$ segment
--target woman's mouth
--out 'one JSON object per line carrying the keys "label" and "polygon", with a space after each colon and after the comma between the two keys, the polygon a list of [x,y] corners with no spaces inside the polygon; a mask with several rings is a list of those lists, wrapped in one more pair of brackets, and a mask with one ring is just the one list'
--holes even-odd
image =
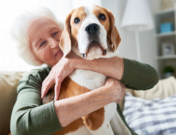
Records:
{"label": "woman's mouth", "polygon": [[55,57],[60,56],[64,55],[62,54],[64,53],[60,50],[56,52],[58,53],[55,54]]}

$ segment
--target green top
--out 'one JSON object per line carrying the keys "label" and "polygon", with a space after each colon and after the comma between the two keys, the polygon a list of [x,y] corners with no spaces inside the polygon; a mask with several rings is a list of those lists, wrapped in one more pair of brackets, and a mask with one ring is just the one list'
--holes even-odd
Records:
{"label": "green top", "polygon": [[[61,126],[54,108],[54,103],[53,101],[49,103],[42,105],[41,104],[41,91],[42,83],[49,73],[51,69],[52,68],[46,67],[44,68],[31,70],[30,72],[25,74],[22,79],[21,79],[17,88],[17,94],[18,92],[17,100],[14,106],[11,119],[11,129],[12,135],[49,135],[54,133],[63,128]],[[149,65],[140,63],[136,61],[127,59],[124,58],[124,73],[121,82],[126,85],[127,88],[131,88],[137,90],[145,90],[153,87],[158,81],[158,75],[155,69]],[[133,135],[135,135],[135,133],[130,129],[126,123],[121,111],[119,105],[117,105],[117,110],[122,119]]]}

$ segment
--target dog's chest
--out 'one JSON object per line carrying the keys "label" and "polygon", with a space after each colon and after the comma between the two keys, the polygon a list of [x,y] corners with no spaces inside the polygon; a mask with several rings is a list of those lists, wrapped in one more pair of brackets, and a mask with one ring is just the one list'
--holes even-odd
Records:
{"label": "dog's chest", "polygon": [[105,84],[106,76],[103,75],[99,73],[91,71],[86,70],[82,70],[78,69],[76,70],[71,74],[69,75],[70,79],[77,83],[78,84],[87,88],[90,90],[93,90],[102,86]]}

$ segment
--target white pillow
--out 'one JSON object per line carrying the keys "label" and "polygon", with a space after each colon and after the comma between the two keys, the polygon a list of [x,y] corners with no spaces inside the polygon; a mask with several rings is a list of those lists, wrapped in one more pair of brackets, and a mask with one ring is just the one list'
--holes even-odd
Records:
{"label": "white pillow", "polygon": [[174,96],[162,99],[157,98],[157,99],[150,100],[146,100],[132,96],[131,93],[127,92],[125,96],[124,110],[123,112],[125,119],[128,124],[137,134],[142,135],[176,135],[176,95],[174,95]]}

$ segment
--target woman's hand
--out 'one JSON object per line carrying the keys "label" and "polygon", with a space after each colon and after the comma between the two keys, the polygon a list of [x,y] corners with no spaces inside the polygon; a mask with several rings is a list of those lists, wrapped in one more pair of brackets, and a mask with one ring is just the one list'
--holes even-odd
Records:
{"label": "woman's hand", "polygon": [[42,100],[47,93],[53,84],[55,83],[55,97],[54,99],[55,101],[58,100],[59,97],[61,84],[64,79],[71,73],[74,71],[74,68],[72,64],[72,59],[74,59],[78,57],[79,56],[77,56],[72,52],[65,58],[66,57],[62,57],[60,61],[54,66],[52,68],[49,74],[45,80],[43,81],[41,95]]}
{"label": "woman's hand", "polygon": [[120,103],[123,98],[125,94],[125,90],[126,88],[124,84],[123,84],[119,81],[115,79],[111,78],[107,78],[106,81],[105,86],[108,87],[110,95],[111,93],[112,95],[113,101],[117,103],[117,104]]}

